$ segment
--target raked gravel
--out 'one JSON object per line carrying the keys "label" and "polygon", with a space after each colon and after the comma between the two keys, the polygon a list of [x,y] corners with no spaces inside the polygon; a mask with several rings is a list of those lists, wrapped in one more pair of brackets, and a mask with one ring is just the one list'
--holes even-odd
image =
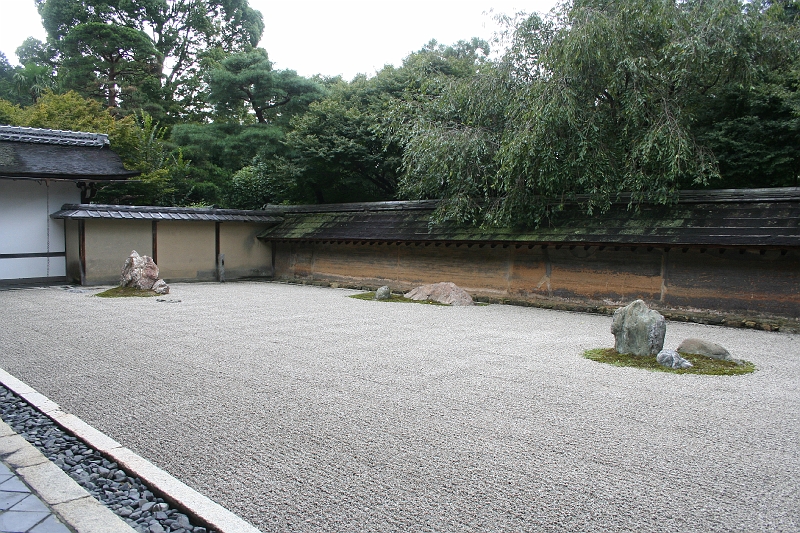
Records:
{"label": "raked gravel", "polygon": [[104,299],[58,287],[0,291],[0,366],[73,413],[265,531],[571,531],[734,532],[800,531],[800,336],[668,322],[666,347],[675,348],[685,337],[703,337],[758,365],[755,374],[734,377],[678,375],[604,365],[582,358],[584,349],[613,346],[609,317],[508,306],[449,307],[364,301],[346,297],[355,291],[269,283],[174,284],[164,303],[152,298]]}

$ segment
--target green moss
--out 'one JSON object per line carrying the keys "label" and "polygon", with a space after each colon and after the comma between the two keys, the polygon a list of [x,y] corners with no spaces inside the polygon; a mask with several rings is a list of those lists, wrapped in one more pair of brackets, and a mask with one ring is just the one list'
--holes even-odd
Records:
{"label": "green moss", "polygon": [[655,356],[638,356],[630,354],[619,354],[614,348],[599,348],[585,351],[583,355],[588,359],[617,366],[641,368],[654,371],[682,374],[721,375],[736,375],[752,373],[755,369],[755,364],[745,361],[741,364],[729,361],[723,361],[696,354],[689,354],[681,353],[681,355],[695,366],[685,369],[671,369],[663,366],[657,362]]}
{"label": "green moss", "polygon": [[132,287],[125,287],[117,286],[94,295],[98,297],[109,298],[134,297],[147,297],[158,296],[158,293],[151,290],[144,290]]}
{"label": "green moss", "polygon": [[[390,298],[383,300],[376,300],[377,301],[386,302],[409,303],[413,303],[433,305],[448,305],[442,303],[430,300],[414,300],[406,298],[403,296],[395,294],[391,294]],[[365,293],[359,294],[349,296],[352,298],[363,300],[375,300],[375,296],[375,292],[369,292]]]}

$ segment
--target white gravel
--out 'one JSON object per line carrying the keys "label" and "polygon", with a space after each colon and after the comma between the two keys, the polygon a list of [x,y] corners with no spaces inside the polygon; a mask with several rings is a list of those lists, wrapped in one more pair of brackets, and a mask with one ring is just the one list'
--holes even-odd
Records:
{"label": "white gravel", "polygon": [[666,347],[675,347],[688,336],[705,338],[758,365],[755,374],[732,377],[676,375],[603,365],[582,358],[585,348],[613,346],[609,317],[508,306],[448,307],[363,301],[346,297],[355,291],[267,283],[173,284],[168,303],[149,299],[103,299],[55,288],[0,291],[0,365],[64,407],[265,531],[568,531],[739,532],[800,530],[800,336],[668,322]]}

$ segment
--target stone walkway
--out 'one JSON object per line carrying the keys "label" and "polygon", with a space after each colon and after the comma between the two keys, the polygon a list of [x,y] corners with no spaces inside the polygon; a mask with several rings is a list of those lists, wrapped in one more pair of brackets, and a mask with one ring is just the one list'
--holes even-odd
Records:
{"label": "stone walkway", "polygon": [[69,529],[63,524],[53,512],[22,480],[19,476],[4,463],[0,462],[0,532],[5,533],[70,533]]}
{"label": "stone walkway", "polygon": [[266,532],[427,531],[739,532],[800,530],[800,411],[800,336],[669,322],[665,346],[673,348],[687,337],[700,337],[725,346],[733,355],[756,363],[756,373],[736,377],[677,375],[604,365],[582,358],[585,349],[613,346],[609,317],[498,305],[465,308],[363,301],[347,298],[353,291],[265,283],[175,284],[166,302],[145,298],[106,300],[57,288],[0,292],[0,366],[64,408]]}

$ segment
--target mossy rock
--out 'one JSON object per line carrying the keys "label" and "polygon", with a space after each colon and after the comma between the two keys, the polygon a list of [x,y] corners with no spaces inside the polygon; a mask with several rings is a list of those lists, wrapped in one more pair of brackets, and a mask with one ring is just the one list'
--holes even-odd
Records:
{"label": "mossy rock", "polygon": [[601,348],[584,351],[584,357],[591,360],[615,366],[641,368],[653,371],[681,374],[718,375],[737,375],[753,373],[755,366],[752,362],[744,361],[738,363],[710,358],[702,355],[681,353],[682,357],[692,363],[693,367],[682,369],[674,369],[668,368],[658,363],[655,356],[638,356],[630,354],[620,354],[613,348]]}

